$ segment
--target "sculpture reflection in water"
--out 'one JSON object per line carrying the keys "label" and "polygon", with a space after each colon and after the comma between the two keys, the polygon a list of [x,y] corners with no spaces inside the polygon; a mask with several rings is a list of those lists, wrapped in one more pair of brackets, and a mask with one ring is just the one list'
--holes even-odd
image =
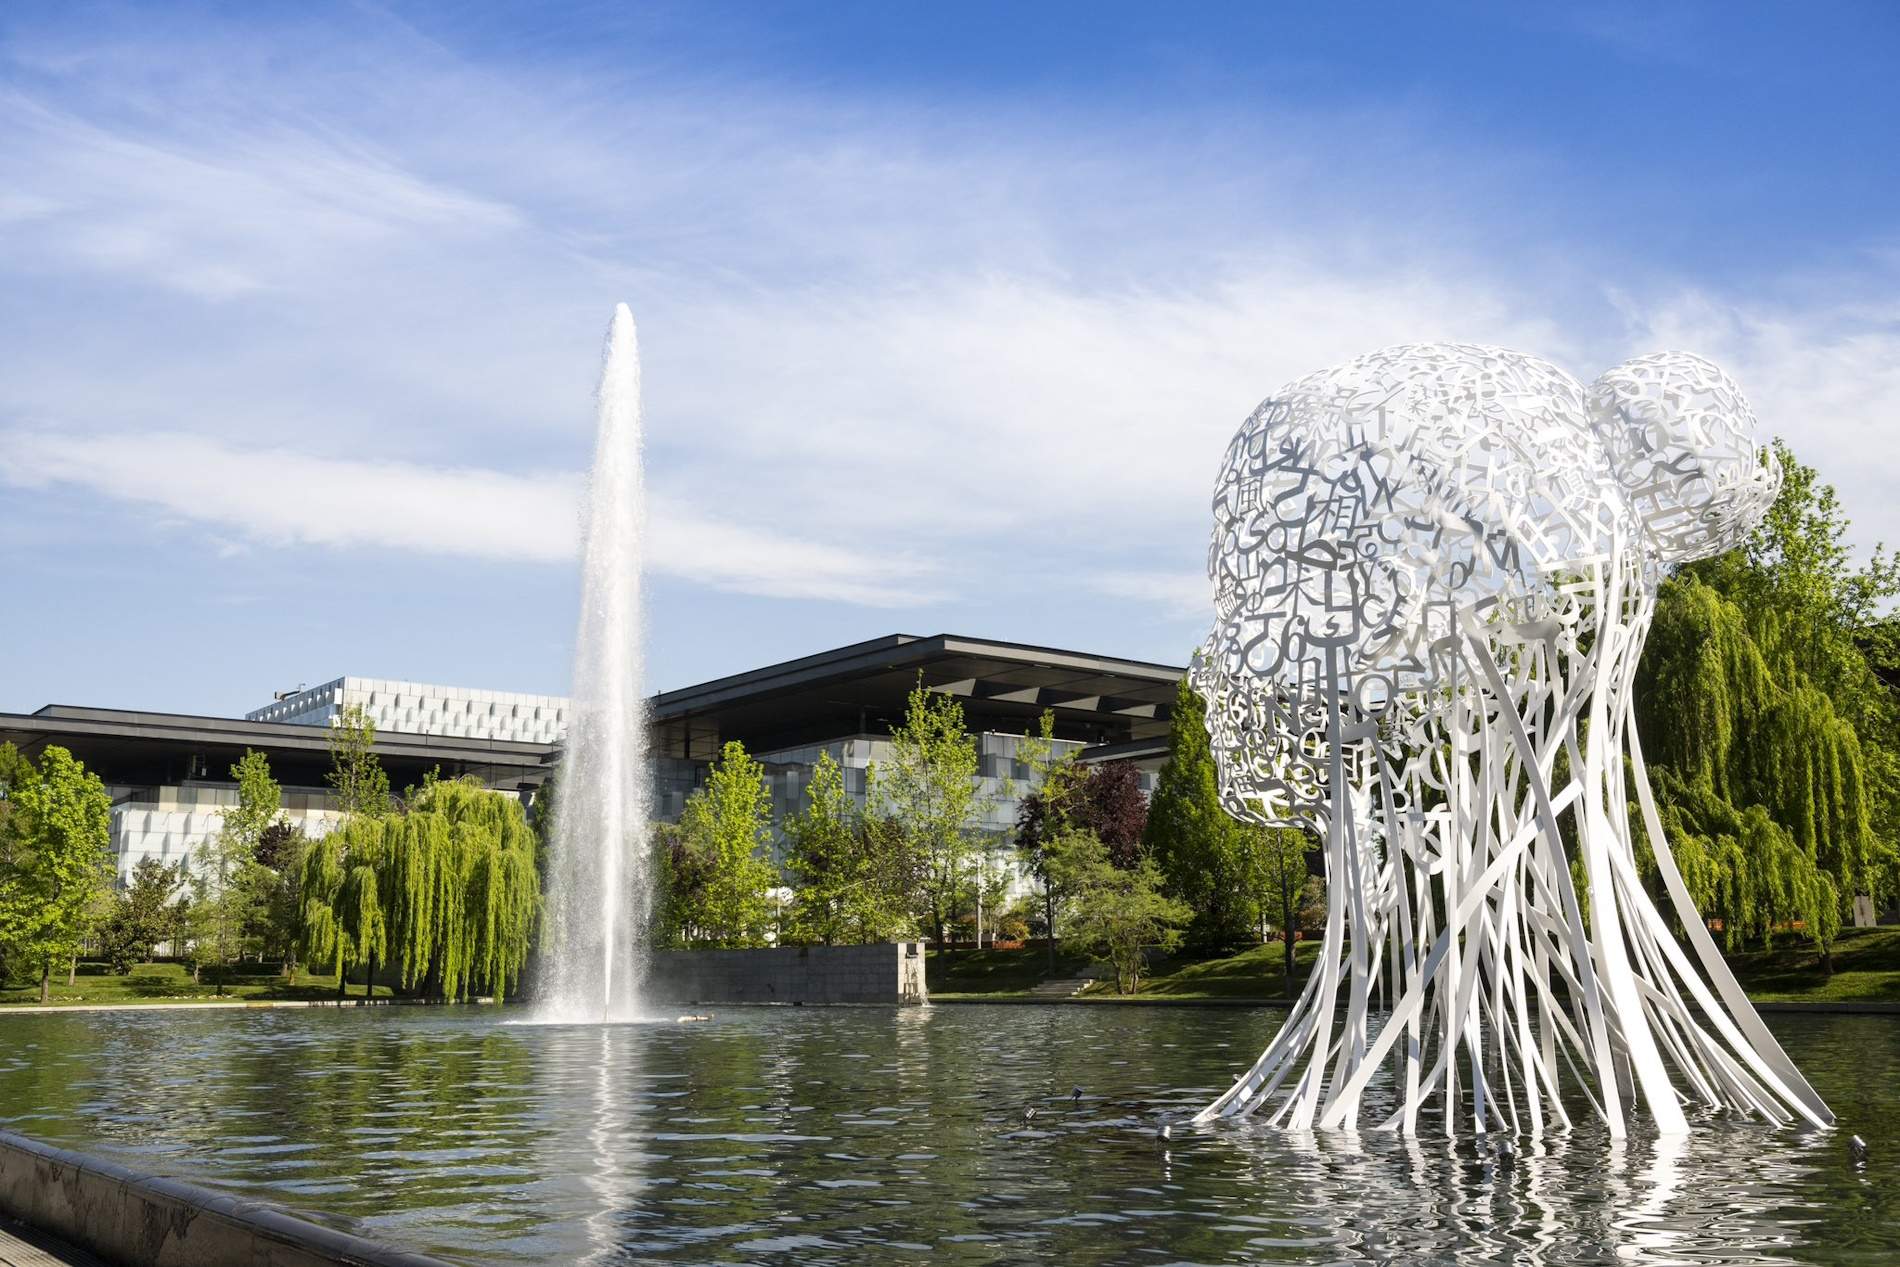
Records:
{"label": "sculpture reflection in water", "polygon": [[1755,1267],[1810,1261],[1816,1241],[1792,1214],[1820,1180],[1815,1147],[1737,1148],[1734,1134],[1719,1132],[1610,1138],[1598,1123],[1580,1123],[1577,1130],[1521,1139],[1509,1152],[1448,1139],[1380,1132],[1258,1132],[1222,1140],[1223,1160],[1236,1186],[1271,1187],[1277,1199],[1251,1214],[1254,1234],[1285,1249],[1289,1262],[1509,1263],[1519,1267],[1602,1262],[1659,1267],[1708,1262]]}
{"label": "sculpture reflection in water", "polygon": [[[1299,380],[1262,404],[1231,441],[1217,485],[1209,565],[1218,623],[1194,660],[1227,811],[1249,822],[1306,827],[1323,841],[1329,909],[1319,960],[1296,1006],[1264,1054],[1199,1120],[1263,1111],[1289,1129],[1357,1127],[1368,1081],[1390,1066],[1398,1103],[1377,1125],[1412,1133],[1435,1099],[1445,1129],[1534,1133],[1571,1125],[1567,1104],[1586,1100],[1614,1137],[1625,1134],[1637,1103],[1663,1133],[1686,1131],[1690,1104],[1825,1126],[1832,1115],[1761,1022],[1716,949],[1665,846],[1634,722],[1632,681],[1664,568],[1738,545],[1774,500],[1780,470],[1753,439],[1754,417],[1733,381],[1711,363],[1680,352],[1638,357],[1585,386],[1544,360],[1498,348],[1437,344],[1390,348]],[[1638,833],[1655,843],[1654,864],[1690,945],[1686,953],[1638,877]],[[1375,1033],[1374,996],[1390,1008]]]}

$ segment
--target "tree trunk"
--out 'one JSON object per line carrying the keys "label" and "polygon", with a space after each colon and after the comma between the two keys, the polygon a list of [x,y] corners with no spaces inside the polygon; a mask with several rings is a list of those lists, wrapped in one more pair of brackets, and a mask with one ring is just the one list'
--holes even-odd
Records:
{"label": "tree trunk", "polygon": [[365,987],[365,999],[373,999],[374,995],[377,960],[376,954],[372,951],[369,956]]}
{"label": "tree trunk", "polygon": [[69,989],[76,986],[76,978],[77,954],[75,953],[69,961],[69,974],[68,983]]}
{"label": "tree trunk", "polygon": [[52,959],[48,957],[43,960],[43,967],[40,987],[40,1004],[50,1004],[50,987],[52,967]]}
{"label": "tree trunk", "polygon": [[1295,959],[1294,940],[1295,936],[1293,902],[1287,892],[1283,888],[1282,896],[1283,980],[1283,993],[1288,996],[1293,995],[1293,979]]}
{"label": "tree trunk", "polygon": [[1057,965],[1057,950],[1053,892],[1052,887],[1045,882],[1045,910],[1046,934],[1048,945],[1048,963],[1052,973]]}
{"label": "tree trunk", "polygon": [[346,973],[340,956],[336,966],[337,976],[337,998],[340,1003],[346,996]]}

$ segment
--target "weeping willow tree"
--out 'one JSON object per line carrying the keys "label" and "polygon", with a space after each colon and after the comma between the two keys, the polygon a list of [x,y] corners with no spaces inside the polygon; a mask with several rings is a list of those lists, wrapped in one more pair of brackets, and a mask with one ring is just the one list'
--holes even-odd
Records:
{"label": "weeping willow tree", "polygon": [[434,782],[422,793],[408,818],[433,821],[421,825],[434,863],[416,877],[415,887],[434,909],[427,936],[415,938],[415,945],[427,944],[427,971],[435,972],[445,997],[461,997],[470,984],[481,985],[499,999],[514,988],[528,957],[541,908],[536,837],[517,798],[485,790],[475,781]]}
{"label": "weeping willow tree", "polygon": [[1721,920],[1731,948],[1749,937],[1768,944],[1776,928],[1798,919],[1826,956],[1848,894],[1891,897],[1900,878],[1893,841],[1900,832],[1900,707],[1863,648],[1867,631],[1882,624],[1877,609],[1900,591],[1900,574],[1882,552],[1856,567],[1844,543],[1845,522],[1831,489],[1779,445],[1787,480],[1761,529],[1744,548],[1690,567],[1664,583],[1639,669],[1636,698],[1644,749],[1655,774],[1660,813],[1684,875],[1704,913]]}
{"label": "weeping willow tree", "polygon": [[385,957],[396,966],[403,989],[456,1000],[481,991],[502,999],[513,991],[529,954],[541,907],[535,837],[518,798],[486,790],[473,780],[429,782],[403,812],[379,819],[357,818],[310,848],[303,874],[305,944],[314,961],[335,962],[339,970]]}
{"label": "weeping willow tree", "polygon": [[306,852],[301,877],[302,916],[301,953],[305,963],[331,965],[338,980],[338,996],[345,994],[345,972],[359,964],[367,966],[366,995],[373,993],[376,962],[388,952],[388,924],[382,901],[381,873],[385,855],[385,819],[356,817],[311,844]]}

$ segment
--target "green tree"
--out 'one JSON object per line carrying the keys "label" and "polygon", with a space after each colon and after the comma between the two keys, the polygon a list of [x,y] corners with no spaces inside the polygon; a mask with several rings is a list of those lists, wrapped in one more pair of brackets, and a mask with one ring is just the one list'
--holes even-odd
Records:
{"label": "green tree", "polygon": [[378,817],[390,811],[391,799],[388,778],[374,752],[376,729],[373,721],[361,705],[350,705],[333,719],[329,734],[329,745],[332,767],[327,777],[345,817],[360,815]]}
{"label": "green tree", "polygon": [[257,926],[267,898],[267,872],[256,863],[259,843],[281,813],[281,789],[271,774],[266,754],[248,749],[230,771],[237,784],[237,805],[225,814],[219,831],[193,851],[191,874],[195,915],[193,963],[218,968],[217,992],[222,995],[230,969],[242,955],[247,934]]}
{"label": "green tree", "polygon": [[1833,488],[1777,441],[1784,477],[1781,493],[1743,548],[1686,567],[1664,587],[1638,677],[1639,721],[1647,755],[1692,782],[1700,780],[1739,808],[1758,803],[1791,833],[1838,889],[1843,900],[1858,891],[1891,901],[1900,890],[1900,697],[1882,656],[1896,641],[1894,618],[1879,615],[1900,592],[1900,564],[1880,546],[1859,565],[1847,543],[1849,521]]}
{"label": "green tree", "polygon": [[[336,974],[338,998],[346,995],[345,973],[358,964],[369,966],[387,953],[388,923],[382,902],[379,872],[383,862],[384,829],[380,819],[361,815],[349,819],[311,843],[305,853],[301,877],[302,914],[299,957],[304,964],[329,966]],[[365,983],[366,998],[374,993],[373,967]]]}
{"label": "green tree", "polygon": [[771,812],[764,767],[747,754],[741,742],[729,740],[709,772],[707,785],[688,797],[678,828],[684,855],[684,870],[697,872],[692,885],[681,895],[692,894],[693,904],[677,911],[678,926],[688,944],[715,947],[746,947],[766,945],[773,915],[770,893],[777,876],[766,855],[771,839]]}
{"label": "green tree", "polygon": [[1068,831],[1050,843],[1050,867],[1060,875],[1064,887],[1074,895],[1074,910],[1068,920],[1070,944],[1109,962],[1115,970],[1118,994],[1137,992],[1149,947],[1168,952],[1179,948],[1183,928],[1194,912],[1184,903],[1163,893],[1163,877],[1153,863],[1143,858],[1134,868],[1117,867],[1111,863],[1107,847],[1092,832]]}
{"label": "green tree", "polygon": [[871,897],[871,879],[857,826],[858,815],[844,786],[842,770],[828,752],[821,752],[812,772],[803,809],[783,824],[786,838],[785,866],[794,890],[787,932],[789,941],[806,944],[835,945],[845,943],[855,930],[854,909]]}
{"label": "green tree", "polygon": [[430,781],[411,803],[408,812],[384,820],[384,872],[380,890],[387,911],[392,955],[397,958],[405,989],[422,985],[448,998],[464,998],[477,989],[504,1000],[514,989],[530,957],[542,909],[537,839],[518,797],[486,789],[472,779]]}
{"label": "green tree", "polygon": [[131,871],[125,889],[117,894],[115,908],[107,924],[105,939],[108,956],[120,972],[128,971],[132,962],[151,962],[155,944],[168,936],[171,923],[168,909],[183,883],[181,869],[149,856],[140,859]]}
{"label": "green tree", "polygon": [[917,861],[914,907],[943,946],[974,851],[970,822],[982,810],[976,743],[967,730],[961,705],[954,697],[926,689],[920,677],[909,696],[905,720],[892,734],[890,760],[872,766],[868,774],[871,811],[890,820],[902,837],[904,852]]}
{"label": "green tree", "polygon": [[896,838],[859,814],[844,784],[843,771],[828,753],[821,753],[812,773],[803,809],[783,824],[787,842],[785,864],[794,888],[786,939],[795,943],[831,945],[888,941],[902,935],[908,920],[902,869],[889,854]]}
{"label": "green tree", "polygon": [[36,766],[8,746],[0,761],[7,813],[0,821],[0,940],[14,957],[39,969],[42,1003],[50,1001],[51,977],[55,963],[69,962],[76,953],[99,893],[111,883],[110,799],[101,782],[62,746],[45,747]]}
{"label": "green tree", "polygon": [[1277,930],[1283,944],[1283,972],[1288,990],[1292,986],[1295,961],[1295,943],[1301,924],[1302,897],[1310,877],[1306,858],[1312,843],[1304,832],[1296,828],[1269,828],[1251,824],[1237,825],[1244,861],[1247,892],[1258,913],[1260,941],[1266,941],[1269,923]]}
{"label": "green tree", "polygon": [[295,985],[300,965],[298,961],[302,864],[309,841],[302,828],[280,818],[265,828],[259,838],[256,859],[261,901],[255,911],[259,921],[254,932],[266,957],[277,961],[289,982]]}
{"label": "green tree", "polygon": [[1040,717],[1037,730],[1022,737],[1016,756],[1029,768],[1032,789],[1019,805],[1015,836],[1016,851],[1024,868],[1040,888],[1041,912],[1046,936],[1048,960],[1052,970],[1057,962],[1058,917],[1071,895],[1063,885],[1059,868],[1052,868],[1050,848],[1072,826],[1070,809],[1074,793],[1083,776],[1072,752],[1055,752],[1053,735],[1054,713],[1046,709]]}
{"label": "green tree", "polygon": [[306,847],[301,870],[302,952],[308,963],[334,965],[342,996],[346,971],[361,964],[365,970],[365,997],[372,997],[380,967],[394,971],[401,988],[437,998],[462,999],[484,991],[500,999],[514,993],[533,948],[542,908],[536,837],[518,797],[485,789],[476,779],[426,780],[403,811],[378,817],[360,813]]}
{"label": "green tree", "polygon": [[1248,899],[1246,859],[1239,824],[1225,812],[1219,800],[1217,774],[1205,723],[1205,704],[1185,678],[1178,688],[1171,719],[1168,761],[1157,780],[1143,837],[1145,855],[1159,868],[1166,893],[1186,903],[1193,913],[1186,935],[1188,944],[1201,951],[1225,950],[1247,943],[1252,937],[1253,913]]}
{"label": "green tree", "polygon": [[[650,831],[653,853],[654,907],[651,944],[659,948],[676,949],[693,946],[699,935],[697,922],[704,907],[706,881],[711,867],[708,859],[691,844],[682,823],[655,822]],[[689,797],[682,820],[702,811]]]}

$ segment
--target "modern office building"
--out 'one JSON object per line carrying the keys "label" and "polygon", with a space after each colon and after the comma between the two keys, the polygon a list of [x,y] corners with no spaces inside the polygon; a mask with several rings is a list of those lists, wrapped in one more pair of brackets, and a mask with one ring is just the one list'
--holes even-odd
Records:
{"label": "modern office building", "polygon": [[391,732],[513,741],[553,746],[565,735],[568,701],[562,697],[448,687],[385,679],[344,677],[316,686],[283,693],[275,702],[245,714],[250,721],[327,726],[346,709],[361,707],[381,734]]}
{"label": "modern office building", "polygon": [[[249,748],[265,753],[283,790],[285,815],[312,836],[325,834],[339,817],[324,778],[331,764],[326,729],[310,725],[111,709],[51,705],[30,714],[0,714],[0,742],[12,742],[31,757],[50,744],[67,748],[105,783],[112,798],[112,830],[121,878],[145,856],[167,863],[188,862],[194,849],[220,828],[224,813],[237,802],[231,768]],[[551,746],[504,740],[391,732],[380,733],[374,748],[395,790],[417,783],[432,769],[445,777],[475,776],[491,787],[527,792],[545,780]]]}
{"label": "modern office building", "polygon": [[959,698],[978,753],[982,819],[974,824],[994,846],[988,858],[1013,898],[1031,887],[1008,845],[1021,801],[1035,787],[1031,772],[1017,754],[1023,735],[1034,731],[1045,709],[1053,715],[1055,747],[1085,761],[1128,760],[1135,764],[1146,792],[1165,759],[1173,704],[1184,667],[943,634],[926,637],[897,634],[659,694],[652,702],[656,813],[664,819],[675,819],[725,741],[737,739],[766,767],[776,822],[802,809],[814,766],[823,751],[841,766],[847,792],[863,805],[869,765],[889,759],[892,731],[904,718],[909,694],[917,684]]}
{"label": "modern office building", "polygon": [[[650,700],[655,815],[674,820],[726,741],[738,740],[767,768],[774,811],[780,820],[800,809],[820,752],[839,762],[849,791],[862,801],[868,766],[889,757],[891,732],[903,719],[909,693],[918,684],[959,698],[978,749],[984,818],[974,825],[1002,843],[1032,782],[1017,747],[1047,709],[1053,714],[1056,745],[1086,761],[1131,760],[1148,789],[1162,761],[1181,667],[943,634],[925,637],[896,634],[662,693]],[[492,787],[524,794],[539,786],[557,762],[569,704],[562,698],[420,685],[382,679],[343,677],[286,696],[239,719],[50,705],[31,714],[0,714],[0,737],[35,755],[45,744],[63,744],[106,782],[114,798],[113,831],[122,876],[145,855],[175,863],[217,830],[237,794],[229,769],[248,747],[265,752],[285,792],[285,813],[313,836],[328,830],[338,816],[323,777],[329,766],[327,727],[342,710],[360,704],[377,725],[376,751],[398,791],[435,769],[445,776],[473,775]]]}

